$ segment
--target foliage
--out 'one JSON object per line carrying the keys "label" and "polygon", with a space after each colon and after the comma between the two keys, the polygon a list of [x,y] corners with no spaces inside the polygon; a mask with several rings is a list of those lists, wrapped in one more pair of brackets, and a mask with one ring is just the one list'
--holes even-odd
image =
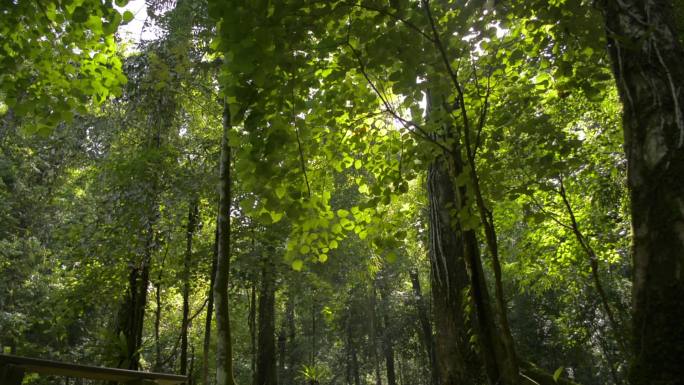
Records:
{"label": "foliage", "polygon": [[[0,60],[5,70],[0,77],[0,222],[0,296],[0,344],[20,353],[115,365],[127,348],[115,330],[129,285],[129,275],[149,253],[150,274],[141,352],[142,369],[178,370],[183,281],[189,281],[191,376],[200,379],[205,313],[210,290],[217,212],[218,162],[224,103],[229,110],[232,176],[230,297],[237,383],[251,382],[256,354],[256,293],[264,269],[271,268],[276,282],[275,308],[278,372],[281,382],[362,383],[389,379],[387,355],[394,357],[401,383],[429,384],[430,370],[411,273],[416,273],[427,298],[433,278],[427,254],[437,241],[430,238],[426,183],[428,165],[447,156],[464,159],[463,170],[451,170],[455,187],[469,194],[466,206],[448,212],[466,230],[474,230],[485,256],[492,257],[488,231],[495,230],[507,310],[520,356],[546,369],[554,381],[566,375],[585,384],[623,381],[628,357],[622,345],[629,319],[630,266],[626,161],[621,149],[620,106],[603,50],[604,39],[597,12],[583,1],[486,2],[482,1],[208,1],[149,2],[148,15],[162,30],[157,40],[143,43],[122,58],[114,32],[131,19],[130,11],[118,12],[107,2],[77,0],[10,3],[0,13]],[[189,279],[184,276],[188,210],[196,198],[200,223],[192,238]],[[597,291],[587,244],[596,255],[597,275],[620,325],[613,328]],[[498,262],[484,257],[486,279],[495,280]],[[472,344],[477,345],[478,333],[469,329]]]}

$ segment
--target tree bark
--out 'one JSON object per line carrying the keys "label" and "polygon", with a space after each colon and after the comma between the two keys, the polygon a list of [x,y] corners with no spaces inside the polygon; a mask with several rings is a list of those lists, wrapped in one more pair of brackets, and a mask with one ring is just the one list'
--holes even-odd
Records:
{"label": "tree bark", "polygon": [[256,368],[255,385],[277,385],[276,351],[275,336],[275,265],[273,261],[275,248],[269,247],[267,250],[267,254],[264,258],[262,269],[262,278],[259,290],[258,323],[258,338]]}
{"label": "tree bark", "polygon": [[360,379],[358,361],[356,349],[356,344],[352,327],[352,318],[351,305],[349,305],[345,328],[346,330],[346,339],[347,361],[347,385],[360,385]]}
{"label": "tree bark", "polygon": [[287,347],[288,347],[286,360],[287,366],[283,380],[283,384],[293,384],[295,381],[296,369],[295,369],[300,362],[299,345],[296,338],[295,306],[293,299],[291,298],[292,294],[290,291],[287,296],[285,314],[286,319],[287,341]]}
{"label": "tree bark", "polygon": [[218,234],[217,270],[213,290],[213,294],[216,305],[217,343],[216,354],[216,385],[235,385],[232,364],[232,346],[230,326],[230,311],[228,295],[230,264],[230,228],[231,194],[231,150],[228,139],[231,128],[231,118],[228,104],[224,102],[223,115],[223,133],[221,143],[219,209],[217,225]]}
{"label": "tree bark", "polygon": [[448,159],[441,155],[430,165],[428,173],[429,223],[429,253],[431,269],[431,284],[433,303],[433,312],[436,331],[435,349],[439,373],[438,377],[441,385],[452,385],[475,382],[479,369],[475,355],[471,348],[467,331],[469,327],[466,323],[466,294],[470,284],[464,259],[464,246],[462,236],[458,230],[460,226],[453,212],[457,201],[456,191],[446,163]]}
{"label": "tree bark", "polygon": [[207,310],[205,320],[205,332],[203,344],[202,381],[203,379],[202,385],[209,385],[209,359],[211,339],[212,317],[214,305],[213,288],[215,281],[217,267],[218,245],[218,225],[215,232],[215,237],[210,276],[210,282],[209,289],[207,294],[208,298]]}
{"label": "tree bark", "polygon": [[377,301],[376,299],[377,297],[375,283],[374,281],[371,289],[370,296],[371,326],[371,332],[370,334],[372,354],[373,363],[375,371],[375,385],[382,385],[382,381],[380,365],[380,360],[378,356],[378,348],[377,344],[378,336]]}
{"label": "tree bark", "polygon": [[287,383],[285,379],[286,367],[287,341],[284,325],[281,324],[277,339],[278,357],[278,378],[281,384]]}
{"label": "tree bark", "polygon": [[623,105],[623,124],[631,204],[634,277],[633,288],[633,361],[630,371],[631,384],[679,384],[684,377],[684,321],[684,210],[684,75],[682,39],[676,28],[674,2],[661,0],[605,0],[600,3],[604,16],[613,71]]}
{"label": "tree bark", "polygon": [[[392,328],[389,313],[389,289],[387,286],[387,276],[382,276],[380,284],[380,291],[381,307],[383,323],[383,330],[382,334],[383,344],[383,351],[385,356],[386,368],[386,372],[388,385],[397,385],[396,376],[394,352],[394,348],[392,338]],[[387,273],[387,270],[382,273]]]}
{"label": "tree bark", "polygon": [[414,269],[410,269],[409,273],[411,281],[421,329],[421,338],[426,351],[430,369],[431,379],[431,385],[439,385],[439,369],[437,364],[432,326],[430,320],[426,303],[422,293],[418,272]]}
{"label": "tree bark", "polygon": [[160,335],[162,305],[161,291],[161,287],[166,256],[166,255],[162,258],[155,285],[155,307],[154,330],[155,353],[154,368],[155,371],[162,371],[162,357]]}
{"label": "tree bark", "polygon": [[248,324],[250,340],[250,367],[252,375],[252,380],[253,384],[257,384],[256,380],[257,366],[257,322],[256,318],[257,310],[257,303],[256,288],[257,282],[256,278],[253,278],[251,283],[250,292],[250,297],[248,317]]}
{"label": "tree bark", "polygon": [[190,280],[190,268],[192,260],[192,247],[194,234],[197,227],[198,214],[198,197],[193,197],[190,202],[188,214],[188,219],[186,231],[186,246],[183,270],[183,289],[182,293],[183,299],[182,311],[180,369],[180,374],[187,375],[188,347],[189,310]]}
{"label": "tree bark", "polygon": [[[147,288],[149,285],[149,280],[151,257],[153,245],[150,239],[153,235],[148,233],[142,257],[137,261],[130,261],[129,284],[126,297],[119,311],[117,326],[117,335],[123,335],[126,345],[126,355],[119,358],[118,367],[133,370],[139,370],[140,349],[142,342],[142,336],[144,321],[145,309],[147,302]],[[147,232],[152,233],[151,229]]]}

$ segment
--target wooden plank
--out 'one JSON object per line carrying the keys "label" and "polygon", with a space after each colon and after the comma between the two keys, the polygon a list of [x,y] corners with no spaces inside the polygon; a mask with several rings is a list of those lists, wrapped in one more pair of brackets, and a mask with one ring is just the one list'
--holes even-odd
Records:
{"label": "wooden plank", "polygon": [[55,375],[77,378],[84,378],[97,380],[116,381],[124,383],[128,383],[134,381],[140,381],[141,383],[150,382],[160,385],[175,385],[187,382],[187,377],[173,374],[136,371],[122,369],[65,363],[57,361],[24,357],[0,354],[0,366],[12,365],[26,372]]}

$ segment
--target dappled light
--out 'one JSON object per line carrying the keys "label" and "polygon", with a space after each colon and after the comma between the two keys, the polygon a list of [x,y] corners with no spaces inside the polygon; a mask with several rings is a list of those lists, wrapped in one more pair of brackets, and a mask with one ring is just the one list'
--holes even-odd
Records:
{"label": "dappled light", "polygon": [[684,5],[674,1],[626,0],[437,1],[423,0],[13,0],[0,6],[0,385],[94,384],[199,385],[628,385],[678,385],[684,380],[684,68]]}

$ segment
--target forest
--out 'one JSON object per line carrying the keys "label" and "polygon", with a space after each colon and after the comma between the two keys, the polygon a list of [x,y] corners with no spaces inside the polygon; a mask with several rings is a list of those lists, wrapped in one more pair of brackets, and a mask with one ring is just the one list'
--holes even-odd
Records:
{"label": "forest", "polygon": [[[49,359],[72,363],[188,376],[185,385],[672,385],[684,383],[684,0],[17,0],[0,1],[0,355]],[[22,378],[25,385],[98,385],[110,382],[32,373]]]}

